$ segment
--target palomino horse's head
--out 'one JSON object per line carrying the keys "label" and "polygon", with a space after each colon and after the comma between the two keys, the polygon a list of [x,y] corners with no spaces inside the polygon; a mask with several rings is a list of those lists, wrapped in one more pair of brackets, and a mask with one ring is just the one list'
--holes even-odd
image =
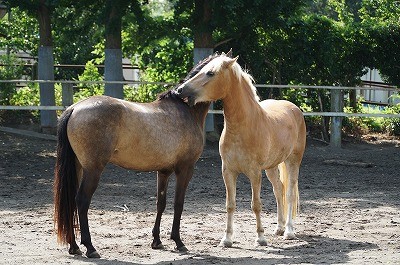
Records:
{"label": "palomino horse's head", "polygon": [[199,102],[209,102],[224,98],[227,92],[227,88],[230,84],[230,82],[237,82],[237,79],[233,78],[233,76],[236,72],[235,67],[241,69],[239,65],[236,62],[238,57],[234,58],[222,54],[213,59],[208,63],[194,76],[186,81],[176,89],[176,93],[191,106],[192,106]]}

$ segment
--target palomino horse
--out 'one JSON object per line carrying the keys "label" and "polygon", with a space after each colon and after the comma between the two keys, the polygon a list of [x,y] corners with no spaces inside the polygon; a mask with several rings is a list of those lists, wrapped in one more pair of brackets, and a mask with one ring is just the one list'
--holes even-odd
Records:
{"label": "palomino horse", "polygon": [[[54,196],[55,208],[54,218],[59,242],[70,244],[69,254],[82,254],[75,240],[74,230],[79,220],[81,235],[81,242],[87,249],[86,255],[93,258],[100,257],[96,250],[92,245],[88,222],[88,210],[92,196],[98,185],[101,173],[108,161],[124,168],[142,171],[157,171],[157,213],[153,233],[152,248],[158,249],[163,247],[160,238],[160,225],[161,217],[166,205],[166,193],[169,176],[174,172],[176,176],[176,186],[174,208],[174,216],[171,237],[175,242],[178,250],[183,251],[187,250],[181,240],[179,231],[185,193],[189,182],[192,177],[195,164],[203,150],[204,128],[205,119],[209,106],[209,102],[190,107],[172,90],[161,95],[157,101],[150,103],[134,103],[104,96],[92,97],[73,105],[66,110],[59,119],[58,134],[57,157],[55,171]],[[213,59],[216,55],[202,61],[187,75],[186,80],[198,73],[203,66]]]}
{"label": "palomino horse", "polygon": [[250,75],[244,72],[237,62],[237,57],[233,59],[227,56],[221,56],[215,58],[202,68],[201,71],[178,87],[177,92],[189,105],[196,105],[222,98],[224,117],[224,128],[220,140],[219,148],[222,161],[222,172],[226,188],[227,223],[225,236],[221,241],[222,246],[232,247],[233,221],[233,216],[236,206],[236,182],[238,174],[243,173],[250,179],[252,190],[252,209],[255,213],[258,236],[256,240],[258,244],[265,245],[264,229],[261,223],[260,215],[262,204],[260,199],[261,181],[261,172],[263,168],[272,184],[277,204],[277,225],[275,235],[284,235],[285,240],[295,238],[292,219],[296,216],[298,205],[298,181],[299,169],[305,148],[306,138],[306,129],[304,120],[301,110],[293,104],[284,100],[267,100],[260,102]]}

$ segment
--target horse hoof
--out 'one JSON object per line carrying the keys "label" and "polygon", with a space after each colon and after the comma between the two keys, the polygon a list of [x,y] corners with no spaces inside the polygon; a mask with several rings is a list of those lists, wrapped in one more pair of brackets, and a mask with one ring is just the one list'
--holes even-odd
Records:
{"label": "horse hoof", "polygon": [[97,251],[94,251],[90,253],[86,253],[86,256],[89,258],[100,258],[100,256]]}
{"label": "horse hoof", "polygon": [[157,245],[152,245],[152,249],[154,249],[163,250],[164,248],[163,244],[161,243]]}
{"label": "horse hoof", "polygon": [[228,247],[228,248],[232,247],[233,243],[234,242],[224,239],[220,242],[219,246],[224,247]]}
{"label": "horse hoof", "polygon": [[189,251],[188,250],[184,245],[180,247],[175,248],[181,253],[185,253]]}
{"label": "horse hoof", "polygon": [[292,240],[297,238],[294,233],[285,233],[284,235],[284,239],[287,240]]}
{"label": "horse hoof", "polygon": [[74,255],[82,255],[82,253],[80,249],[78,248],[70,248],[69,250],[69,254]]}
{"label": "horse hoof", "polygon": [[284,235],[284,229],[278,228],[276,228],[274,233],[276,236],[280,236]]}
{"label": "horse hoof", "polygon": [[260,239],[257,239],[256,242],[259,246],[267,246],[267,240],[264,238]]}

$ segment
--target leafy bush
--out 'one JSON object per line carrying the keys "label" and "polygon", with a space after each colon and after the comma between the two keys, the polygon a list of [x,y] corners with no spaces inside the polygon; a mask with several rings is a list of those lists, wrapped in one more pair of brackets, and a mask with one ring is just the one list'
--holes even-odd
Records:
{"label": "leafy bush", "polygon": [[[39,83],[28,83],[28,85],[24,87],[17,90],[12,96],[10,100],[10,105],[21,106],[40,106],[40,100]],[[25,111],[12,111],[16,114],[15,119],[17,119],[16,122],[18,122],[18,118],[24,119],[29,118],[35,121],[39,121],[39,111],[33,110],[28,113]],[[61,84],[57,83],[55,85],[55,95],[56,105],[60,106],[62,101],[62,88]]]}
{"label": "leafy bush", "polygon": [[[0,80],[6,80],[21,79],[23,72],[23,68],[20,60],[13,56],[9,55],[0,55]],[[16,91],[16,83],[0,83],[0,104],[5,105],[9,105],[12,96]]]}
{"label": "leafy bush", "polygon": [[[77,91],[74,94],[74,102],[78,102],[79,101],[87,98],[94,95],[103,95],[104,93],[104,84],[95,84],[83,83],[79,83],[77,87]],[[86,63],[84,72],[82,73],[83,74],[78,76],[78,80],[81,81],[102,81],[103,77],[99,72],[93,61],[91,60]]]}
{"label": "leafy bush", "polygon": [[[400,135],[400,118],[369,117],[346,117],[343,121],[343,126],[345,130],[349,133],[360,135],[360,134],[371,133],[387,133],[390,135]],[[359,113],[396,114],[400,114],[400,104],[385,107],[382,109],[375,107],[363,106],[359,103],[356,110],[346,107],[344,111],[347,113]]]}
{"label": "leafy bush", "polygon": [[10,101],[11,105],[22,106],[36,106],[40,105],[40,101],[39,84],[35,83],[27,83],[29,84],[25,87],[21,88],[13,94],[11,99]]}
{"label": "leafy bush", "polygon": [[[386,132],[390,135],[400,136],[400,118],[389,118],[384,120],[384,124]],[[400,114],[400,104],[395,104],[397,105],[390,106],[386,108],[385,108],[384,112],[388,114]]]}

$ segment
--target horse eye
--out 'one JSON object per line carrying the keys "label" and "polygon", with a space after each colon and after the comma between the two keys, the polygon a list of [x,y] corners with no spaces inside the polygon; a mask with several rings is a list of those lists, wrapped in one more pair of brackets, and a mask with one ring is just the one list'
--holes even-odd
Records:
{"label": "horse eye", "polygon": [[214,72],[213,71],[209,71],[205,74],[210,77],[214,76]]}

